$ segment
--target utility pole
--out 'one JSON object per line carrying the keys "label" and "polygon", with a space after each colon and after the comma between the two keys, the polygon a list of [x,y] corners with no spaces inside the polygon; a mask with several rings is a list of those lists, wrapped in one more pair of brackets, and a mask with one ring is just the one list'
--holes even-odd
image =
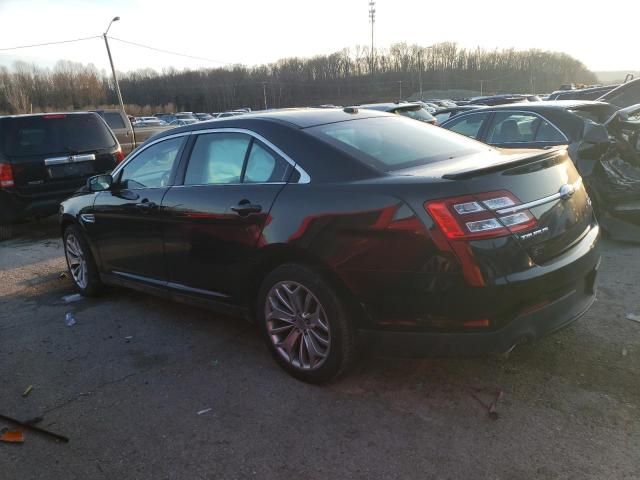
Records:
{"label": "utility pole", "polygon": [[400,81],[397,81],[399,85],[399,103],[402,99],[402,85],[403,81],[402,80],[398,80]]}
{"label": "utility pole", "polygon": [[420,99],[422,102],[423,98],[423,94],[422,75],[422,64],[421,60],[422,52],[420,49],[418,52],[418,75],[419,83]]}
{"label": "utility pole", "polygon": [[118,81],[117,76],[109,46],[107,34],[113,22],[119,21],[121,17],[117,16],[112,19],[103,35],[112,71],[113,78],[116,92],[121,109],[124,115],[125,114],[125,110],[123,101]]}
{"label": "utility pole", "polygon": [[268,110],[267,103],[266,86],[266,82],[262,82],[263,90],[264,106],[264,110]]}
{"label": "utility pole", "polygon": [[376,9],[375,8],[375,0],[370,0],[369,5],[369,17],[371,25],[371,68],[370,66],[371,75],[373,75],[375,66],[374,40],[374,29]]}

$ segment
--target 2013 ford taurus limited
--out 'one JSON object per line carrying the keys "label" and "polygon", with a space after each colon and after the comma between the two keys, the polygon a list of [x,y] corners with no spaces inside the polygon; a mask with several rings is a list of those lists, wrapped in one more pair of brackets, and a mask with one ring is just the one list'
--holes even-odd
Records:
{"label": "2013 ford taurus limited", "polygon": [[348,369],[359,346],[398,347],[428,354],[471,354],[506,351],[516,344],[547,334],[580,317],[592,305],[599,258],[599,229],[582,182],[565,150],[503,152],[457,134],[399,116],[350,108],[342,110],[286,110],[211,121],[167,131],[147,142],[108,175],[94,176],[83,191],[62,203],[60,217],[68,268],[80,293],[94,295],[103,284],[114,284],[254,317],[275,360],[294,377],[311,382],[323,382]]}

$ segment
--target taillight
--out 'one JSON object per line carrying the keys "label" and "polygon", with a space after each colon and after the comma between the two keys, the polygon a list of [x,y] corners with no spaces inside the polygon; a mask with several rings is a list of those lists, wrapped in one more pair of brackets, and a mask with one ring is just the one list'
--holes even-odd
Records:
{"label": "taillight", "polygon": [[114,157],[116,161],[117,164],[121,162],[125,157],[124,152],[123,152],[121,147],[119,147],[117,151],[114,153]]}
{"label": "taillight", "polygon": [[485,281],[479,266],[474,257],[469,240],[495,238],[534,227],[537,223],[536,219],[529,210],[523,210],[503,215],[498,214],[498,210],[520,205],[520,200],[509,191],[496,191],[490,192],[449,198],[426,202],[424,206],[439,228],[433,232],[433,240],[440,249],[452,251],[459,259],[465,280],[471,285],[480,287],[485,285]]}
{"label": "taillight", "polygon": [[448,239],[456,240],[490,238],[499,237],[531,228],[536,225],[536,220],[529,210],[523,210],[505,215],[499,215],[496,211],[509,207],[515,206],[521,203],[517,197],[508,191],[498,191],[425,202],[425,207],[439,227]]}
{"label": "taillight", "polygon": [[66,114],[48,114],[43,116],[44,119],[59,119],[66,118]]}
{"label": "taillight", "polygon": [[14,186],[14,179],[13,172],[11,164],[5,163],[0,163],[0,188],[6,188]]}

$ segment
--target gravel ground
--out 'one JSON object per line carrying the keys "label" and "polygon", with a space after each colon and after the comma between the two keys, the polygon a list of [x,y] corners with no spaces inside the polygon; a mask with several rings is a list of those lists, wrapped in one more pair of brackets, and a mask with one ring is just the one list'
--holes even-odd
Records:
{"label": "gravel ground", "polygon": [[[605,241],[598,300],[585,318],[556,334],[516,350],[507,358],[435,359],[363,358],[353,374],[329,386],[313,387],[291,379],[273,363],[254,328],[245,322],[125,290],[111,289],[99,298],[66,304],[61,297],[74,292],[68,279],[59,277],[65,269],[62,247],[54,218],[19,227],[11,240],[0,242],[0,413],[21,419],[44,417],[39,425],[71,438],[67,445],[27,432],[24,445],[0,443],[0,479],[233,479],[237,478],[376,479],[640,479],[640,324],[624,318],[628,312],[640,313],[640,246]],[[491,419],[476,397],[489,403],[499,389],[504,393],[497,405],[498,420]],[[63,317],[73,311],[78,324],[67,328]],[[21,395],[30,384],[34,388],[25,399]]]}

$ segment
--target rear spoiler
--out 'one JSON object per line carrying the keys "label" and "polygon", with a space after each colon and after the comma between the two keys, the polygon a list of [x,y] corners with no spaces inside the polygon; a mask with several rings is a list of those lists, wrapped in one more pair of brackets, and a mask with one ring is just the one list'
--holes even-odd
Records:
{"label": "rear spoiler", "polygon": [[442,179],[455,180],[469,179],[478,176],[504,170],[510,168],[538,162],[554,160],[559,161],[566,157],[567,147],[557,147],[539,152],[541,153],[515,155],[505,155],[505,160],[495,162],[490,165],[478,168],[473,168],[461,171],[443,175]]}

